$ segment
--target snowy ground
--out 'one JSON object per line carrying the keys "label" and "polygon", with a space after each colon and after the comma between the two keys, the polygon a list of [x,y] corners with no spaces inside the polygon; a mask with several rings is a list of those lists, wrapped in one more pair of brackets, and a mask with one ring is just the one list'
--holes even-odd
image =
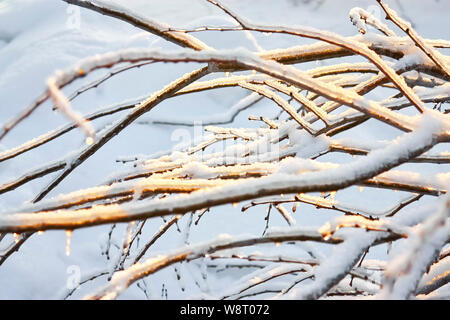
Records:
{"label": "snowy ground", "polygon": [[[0,123],[4,122],[30,103],[44,90],[46,80],[56,69],[69,67],[83,57],[127,47],[151,47],[174,48],[173,45],[116,20],[54,0],[2,0],[0,4]],[[71,240],[71,254],[66,256],[66,232],[54,231],[34,236],[0,268],[0,299],[59,299],[71,275],[79,270],[84,275],[107,266],[105,258],[100,255],[101,247],[109,230],[108,225],[75,231]],[[150,154],[169,149],[179,142],[176,137],[187,132],[194,135],[191,128],[160,125],[134,124],[111,141],[52,192],[50,196],[100,184],[114,172],[124,169],[124,165],[115,161],[118,157]],[[229,0],[227,4],[252,20],[267,23],[296,24],[331,30],[345,36],[356,34],[356,30],[349,20],[348,11],[356,5],[382,15],[374,1],[328,0],[321,3],[296,0],[271,1]],[[73,107],[84,114],[103,106],[152,93],[194,67],[191,65],[154,64],[120,74],[74,100]],[[226,24],[229,20],[218,10],[202,0],[146,0],[118,1],[134,11],[177,27],[188,27],[210,24]],[[166,101],[143,118],[148,120],[173,118],[205,121],[213,115],[223,113],[246,94],[243,89],[223,89]],[[265,210],[251,209],[242,214],[239,207],[222,206],[203,219],[190,233],[190,243],[212,238],[220,233],[241,234],[260,234],[265,226]],[[417,31],[424,37],[435,39],[449,39],[450,2],[443,0],[389,1],[390,5],[408,19],[412,20]],[[75,130],[45,146],[10,161],[0,163],[0,181],[8,181],[27,170],[62,157],[68,152],[82,146],[84,139],[82,132]],[[52,110],[48,101],[0,143],[0,150],[6,150],[67,122],[63,115]],[[169,299],[186,298],[186,292],[193,297],[200,293],[194,282],[196,272],[181,264],[182,280],[177,282],[175,268],[168,268],[147,279],[151,298],[161,298],[161,293],[165,288]],[[35,181],[0,197],[0,209],[5,212],[34,197],[51,178],[50,176]],[[243,46],[255,51],[254,44],[243,35],[237,37],[229,33],[209,33],[198,37],[217,49]],[[256,35],[259,45],[265,49],[281,48],[312,41],[276,35]],[[373,204],[373,208],[382,208],[401,198],[403,193],[366,190],[362,201]],[[261,102],[237,116],[234,127],[253,125],[246,120],[250,114],[273,116],[279,112],[268,102]],[[183,234],[173,228],[155,244],[152,253],[183,245]],[[296,223],[317,226],[334,214],[322,210],[320,217],[305,205]],[[379,139],[392,139],[393,132],[368,125],[362,135],[377,135]],[[233,280],[233,274],[217,273],[217,280],[210,280],[211,292]],[[83,286],[73,297],[79,298],[105,283],[106,276]],[[63,91],[68,94],[82,85],[102,75],[106,71],[98,71],[86,78],[77,81]],[[145,299],[144,293],[134,285],[122,295],[122,299]],[[151,236],[160,225],[161,220],[146,224],[146,232]],[[94,122],[96,129],[100,128],[115,120],[117,116]],[[344,200],[352,200],[358,205],[351,193],[342,192],[339,196]],[[272,226],[286,224],[279,216],[273,216]],[[123,233],[116,230],[114,236],[117,243],[122,241]],[[430,166],[430,172],[442,172],[446,168]],[[180,229],[188,222],[184,217],[180,222]],[[379,248],[380,252],[370,252],[375,256],[387,248]],[[182,291],[183,283],[187,291]]]}

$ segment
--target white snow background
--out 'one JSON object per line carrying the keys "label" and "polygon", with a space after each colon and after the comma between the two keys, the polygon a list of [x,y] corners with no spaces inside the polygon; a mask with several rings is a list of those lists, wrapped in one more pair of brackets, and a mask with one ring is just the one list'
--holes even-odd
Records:
{"label": "white snow background", "polygon": [[[33,101],[45,89],[46,79],[58,69],[70,67],[82,58],[112,50],[131,47],[176,48],[176,46],[125,23],[85,9],[79,9],[57,0],[2,0],[0,4],[0,122],[4,123]],[[99,253],[109,230],[109,225],[73,231],[71,242],[71,254],[66,256],[66,233],[62,231],[48,231],[41,235],[35,235],[0,267],[0,299],[59,299],[74,268],[80,270],[82,276],[106,268],[106,258]],[[148,155],[169,149],[178,143],[172,138],[177,126],[133,124],[109,142],[98,152],[76,170],[46,197],[50,197],[103,183],[107,177],[126,168],[124,164],[115,161],[118,157],[144,154]],[[289,25],[304,25],[335,32],[347,36],[358,34],[349,19],[348,14],[353,6],[375,10],[377,1],[327,0],[320,5],[313,1],[227,0],[227,4],[240,14],[258,22]],[[99,86],[81,95],[72,102],[73,109],[85,114],[115,103],[150,94],[195,67],[191,64],[166,64],[158,63],[127,71],[115,76]],[[179,27],[191,27],[205,25],[225,25],[230,21],[221,11],[202,0],[143,0],[117,1],[142,15]],[[170,99],[159,105],[141,119],[174,119],[206,121],[216,115],[226,113],[231,106],[247,94],[244,89],[221,89]],[[239,207],[228,205],[216,208],[204,216],[198,225],[193,226],[189,234],[189,243],[195,243],[214,238],[223,233],[236,234],[260,234],[264,230],[266,210],[262,207],[252,208],[242,213]],[[449,39],[450,0],[391,0],[389,5],[407,19],[411,19],[419,34],[430,39]],[[79,130],[75,130],[42,147],[0,164],[0,181],[8,181],[35,167],[62,157],[84,145],[84,134]],[[151,275],[146,281],[151,298],[160,299],[164,287],[170,300],[201,296],[201,291],[195,283],[199,271],[182,264],[177,267],[182,277],[178,282],[173,266]],[[1,141],[0,150],[6,150],[66,123],[67,119],[47,102]],[[338,193],[339,200],[351,200],[352,204],[380,210],[403,198],[404,194],[365,188],[359,199],[354,197],[354,193],[346,190]],[[51,179],[51,175],[36,180],[0,197],[0,211],[5,212],[33,198]],[[245,47],[256,51],[254,44],[243,33],[209,32],[195,35],[215,48]],[[246,119],[251,115],[275,116],[279,110],[268,101],[262,101],[238,115],[231,127],[258,126]],[[324,221],[334,216],[332,212],[299,205],[296,225],[321,226]],[[263,49],[284,48],[298,44],[313,43],[310,40],[285,36],[254,34]],[[173,228],[152,246],[152,254],[184,245],[183,234]],[[361,131],[361,135],[376,136],[379,140],[392,139],[394,132],[372,120]],[[235,279],[233,272],[218,272],[215,279],[208,278],[211,298],[218,289],[227,288]],[[80,298],[105,284],[107,277],[101,277],[82,286],[71,298]],[[67,94],[104,74],[108,70],[99,70],[88,76],[76,81],[63,90]],[[134,285],[119,297],[125,299],[146,299],[145,293]],[[150,236],[159,228],[162,219],[152,219],[145,225],[144,234]],[[92,122],[97,130],[121,116],[116,115]],[[120,245],[127,224],[118,226],[112,238]],[[428,165],[428,174],[448,171],[448,165]],[[384,245],[370,252],[370,258],[383,256],[387,250]],[[286,226],[285,222],[280,216],[272,215],[271,226]],[[178,222],[181,231],[187,222],[187,215]],[[333,162],[344,162],[345,158],[334,155]],[[261,250],[275,250],[271,247],[260,246]],[[315,63],[310,63],[300,67],[307,69]],[[304,251],[299,249],[299,255],[306,256]],[[193,130],[182,126],[182,130]]]}

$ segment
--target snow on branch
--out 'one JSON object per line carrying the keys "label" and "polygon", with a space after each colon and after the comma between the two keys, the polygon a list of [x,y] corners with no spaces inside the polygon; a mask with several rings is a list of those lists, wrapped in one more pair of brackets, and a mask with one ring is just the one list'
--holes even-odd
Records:
{"label": "snow on branch", "polygon": [[447,76],[450,76],[450,70],[448,66],[448,62],[441,55],[441,54],[426,44],[416,31],[412,28],[411,24],[407,22],[398,16],[396,12],[390,8],[380,0],[377,0],[380,5],[386,13],[387,18],[397,25],[401,30],[408,34],[408,35],[421,50],[440,68],[445,72]]}
{"label": "snow on branch", "polygon": [[230,16],[236,20],[244,29],[261,32],[271,32],[282,33],[320,40],[340,46],[355,53],[365,57],[377,66],[403,93],[414,105],[420,112],[423,112],[423,104],[405,83],[403,79],[396,74],[380,57],[371,50],[358,42],[347,39],[337,34],[327,31],[323,31],[305,27],[303,28],[297,27],[293,28],[289,27],[276,27],[254,24],[240,17],[218,1],[206,0],[209,2],[217,6]]}
{"label": "snow on branch", "polygon": [[387,36],[396,36],[396,34],[391,30],[377,18],[372,15],[372,14],[361,8],[356,7],[351,9],[349,13],[352,23],[357,27],[359,32],[363,34],[367,33],[366,27],[366,23],[376,28]]}
{"label": "snow on branch", "polygon": [[208,207],[251,199],[256,195],[260,197],[283,193],[325,191],[331,191],[341,189],[386,171],[419,155],[433,146],[441,133],[441,126],[432,115],[414,132],[404,134],[391,145],[381,150],[377,150],[371,153],[364,158],[336,168],[316,172],[297,173],[302,170],[302,161],[298,164],[294,161],[288,161],[286,166],[282,166],[274,175],[260,178],[238,181],[231,185],[218,186],[186,195],[149,201],[138,205],[134,204],[122,206],[117,204],[96,206],[90,209],[82,209],[79,213],[72,211],[43,212],[39,214],[17,213],[0,217],[0,232],[17,233],[50,229],[69,229],[114,222],[121,222],[176,213],[183,213]]}

